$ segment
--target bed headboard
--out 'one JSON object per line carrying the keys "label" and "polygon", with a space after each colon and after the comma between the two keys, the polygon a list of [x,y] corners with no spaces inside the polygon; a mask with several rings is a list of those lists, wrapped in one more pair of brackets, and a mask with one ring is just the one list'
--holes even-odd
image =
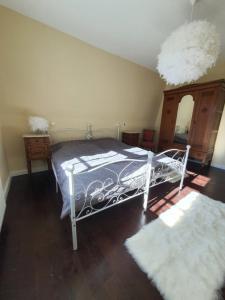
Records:
{"label": "bed headboard", "polygon": [[105,138],[109,137],[114,138],[120,140],[121,125],[119,123],[117,124],[112,128],[96,128],[90,123],[88,123],[86,129],[67,128],[53,129],[49,131],[49,132],[51,139],[51,143],[54,144],[65,141],[74,140],[94,139],[99,138]]}

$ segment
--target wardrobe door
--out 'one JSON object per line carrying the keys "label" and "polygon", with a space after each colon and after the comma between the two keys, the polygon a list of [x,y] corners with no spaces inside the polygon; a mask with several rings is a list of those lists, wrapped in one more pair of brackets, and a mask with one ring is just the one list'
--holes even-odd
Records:
{"label": "wardrobe door", "polygon": [[214,149],[215,144],[219,127],[221,119],[223,113],[225,98],[225,90],[221,88],[218,88],[217,91],[217,95],[215,103],[214,112],[213,117],[211,121],[211,129],[209,141],[209,149]]}
{"label": "wardrobe door", "polygon": [[191,132],[190,142],[192,147],[193,148],[200,151],[206,151],[208,150],[210,134],[211,130],[211,121],[213,113],[215,106],[215,101],[216,93],[215,89],[205,89],[196,93],[196,102],[192,121]]}
{"label": "wardrobe door", "polygon": [[173,95],[165,95],[163,107],[161,122],[160,133],[159,146],[161,150],[163,150],[167,148],[173,143],[174,135],[178,106],[179,98],[177,94]]}

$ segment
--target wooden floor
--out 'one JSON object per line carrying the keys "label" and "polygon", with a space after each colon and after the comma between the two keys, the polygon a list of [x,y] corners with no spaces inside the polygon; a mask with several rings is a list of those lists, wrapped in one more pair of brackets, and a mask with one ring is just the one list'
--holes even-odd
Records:
{"label": "wooden floor", "polygon": [[[79,251],[75,252],[72,251],[70,224],[68,218],[60,221],[61,196],[56,196],[53,177],[46,172],[33,175],[32,182],[26,175],[13,178],[7,202],[7,209],[0,239],[0,299],[7,300],[43,300],[47,299],[74,300],[92,299],[105,300],[128,300],[147,299],[158,300],[162,299],[158,291],[147,277],[138,267],[124,246],[124,241],[135,233],[145,224],[156,218],[159,213],[169,207],[178,200],[176,185],[165,184],[154,189],[151,194],[151,198],[155,203],[147,214],[143,214],[142,207],[142,198],[135,199],[78,223],[78,233]],[[188,167],[193,171],[186,181],[182,196],[194,188],[211,197],[225,202],[225,172],[212,168],[201,169],[192,165]],[[225,300],[225,291],[222,290],[223,298]]]}

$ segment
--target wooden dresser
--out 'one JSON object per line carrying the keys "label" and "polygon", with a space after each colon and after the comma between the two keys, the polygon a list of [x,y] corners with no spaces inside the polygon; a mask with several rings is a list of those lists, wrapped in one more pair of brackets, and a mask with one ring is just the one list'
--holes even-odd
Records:
{"label": "wooden dresser", "polygon": [[138,146],[139,144],[139,137],[140,133],[135,131],[126,131],[122,132],[122,142],[128,145],[133,146]]}
{"label": "wooden dresser", "polygon": [[32,170],[32,160],[46,160],[48,165],[48,169],[50,170],[51,168],[51,161],[50,140],[50,136],[48,135],[39,135],[25,134],[27,135],[23,135],[24,142],[26,155],[27,164],[28,174],[31,174]]}
{"label": "wooden dresser", "polygon": [[[161,123],[159,142],[159,152],[171,148],[185,149],[185,143],[179,143],[177,139],[175,139],[177,127],[177,118],[179,105],[184,97],[191,96],[193,103],[193,109],[191,113],[190,120],[186,134],[186,144],[191,145],[190,157],[191,157],[199,161],[203,164],[210,163],[212,159],[213,153],[221,118],[223,112],[225,99],[225,79],[199,84],[193,84],[170,90],[164,91],[164,100]],[[183,114],[184,118],[188,112],[184,110]]]}

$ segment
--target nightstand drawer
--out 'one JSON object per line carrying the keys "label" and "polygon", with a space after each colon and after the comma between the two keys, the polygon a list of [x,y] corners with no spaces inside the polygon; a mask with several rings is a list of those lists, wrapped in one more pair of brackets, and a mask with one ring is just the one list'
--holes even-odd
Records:
{"label": "nightstand drawer", "polygon": [[34,138],[25,138],[25,143],[27,151],[27,157],[30,159],[45,159],[49,157],[50,155],[50,145],[49,138],[47,137],[36,137],[38,138],[32,137]]}
{"label": "nightstand drawer", "polygon": [[50,155],[49,147],[46,143],[46,145],[42,144],[43,145],[36,145],[35,147],[32,145],[28,145],[28,156],[31,160],[32,159],[44,158],[44,159]]}
{"label": "nightstand drawer", "polygon": [[49,146],[49,138],[45,137],[41,137],[43,138],[26,138],[25,140],[28,146],[31,147],[35,148],[38,147],[43,147],[41,146],[45,145]]}

